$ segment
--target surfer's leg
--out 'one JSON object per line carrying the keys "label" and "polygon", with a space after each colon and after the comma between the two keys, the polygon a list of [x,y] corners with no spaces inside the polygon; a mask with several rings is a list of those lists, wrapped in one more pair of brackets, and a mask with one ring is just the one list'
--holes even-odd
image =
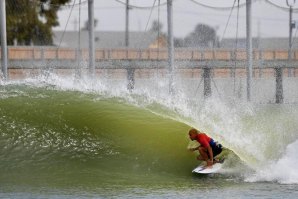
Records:
{"label": "surfer's leg", "polygon": [[202,161],[204,160],[202,156],[200,155],[198,155],[197,158],[197,160]]}
{"label": "surfer's leg", "polygon": [[199,150],[198,148],[200,155],[200,156],[202,159],[200,160],[204,160],[206,161],[210,158],[208,158],[207,149],[203,147],[199,147]]}

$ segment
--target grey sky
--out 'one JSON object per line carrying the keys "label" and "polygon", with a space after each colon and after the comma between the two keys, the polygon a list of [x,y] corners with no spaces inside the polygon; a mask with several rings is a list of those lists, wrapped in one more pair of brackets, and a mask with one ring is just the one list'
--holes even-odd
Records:
{"label": "grey sky", "polygon": [[[217,29],[217,33],[220,38],[225,37],[235,37],[237,28],[237,1],[225,34],[223,34],[231,10],[217,10],[206,8],[196,4],[190,0],[173,0],[174,34],[177,37],[183,37],[190,33],[194,28],[196,24],[201,23],[207,24]],[[266,0],[260,0],[253,3],[252,11],[253,15],[253,36],[270,37],[287,37],[289,33],[289,14],[288,10],[279,9],[267,3]],[[94,0],[95,8],[95,18],[99,21],[96,30],[101,30],[124,31],[125,27],[125,6],[115,0]],[[130,10],[130,25],[129,29],[132,31],[145,31],[149,20],[148,31],[153,21],[158,19],[158,7],[153,9],[151,17],[149,18],[151,9],[140,9],[134,8]],[[69,30],[78,30],[79,10],[79,6],[75,6],[68,24],[66,28],[67,19],[71,10],[70,8],[63,8],[59,13],[60,26],[55,28],[55,30]],[[234,0],[193,0],[210,6],[223,7],[232,7]],[[246,33],[245,22],[246,7],[241,7],[239,11],[238,33],[240,37],[244,37]],[[130,0],[130,4],[140,7],[149,7],[153,5],[154,1],[158,4],[158,0]],[[81,0],[82,4],[81,9],[81,26],[83,26],[88,17],[87,0]],[[160,21],[164,26],[162,31],[166,32],[167,23],[166,6],[160,6]],[[285,0],[269,0],[273,3],[285,8],[288,8]],[[298,0],[294,6],[293,20],[298,20]],[[160,0],[160,4],[164,4],[167,0]],[[246,3],[245,0],[240,0],[240,4]],[[295,28],[292,35],[295,36]],[[120,0],[118,1],[126,2],[126,0]],[[79,4],[79,0],[75,1]],[[73,0],[70,4],[74,2]]]}

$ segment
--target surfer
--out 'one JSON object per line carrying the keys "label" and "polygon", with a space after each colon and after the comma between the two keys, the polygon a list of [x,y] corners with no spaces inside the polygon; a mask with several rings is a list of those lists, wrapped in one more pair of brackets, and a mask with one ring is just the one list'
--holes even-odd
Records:
{"label": "surfer", "polygon": [[213,158],[218,155],[222,152],[222,145],[216,142],[211,138],[209,137],[204,133],[203,133],[196,129],[193,128],[189,130],[189,136],[191,140],[195,140],[200,143],[200,146],[193,148],[190,149],[190,151],[193,151],[198,150],[200,154],[197,158],[199,160],[206,161],[208,167],[220,161]]}

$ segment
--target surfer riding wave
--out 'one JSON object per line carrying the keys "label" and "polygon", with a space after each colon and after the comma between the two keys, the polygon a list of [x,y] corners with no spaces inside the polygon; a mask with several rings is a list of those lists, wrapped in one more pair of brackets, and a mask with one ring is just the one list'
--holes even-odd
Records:
{"label": "surfer riding wave", "polygon": [[197,156],[197,159],[202,161],[206,161],[206,165],[207,167],[211,167],[214,164],[220,162],[222,162],[214,158],[222,152],[222,145],[215,141],[204,133],[199,131],[199,130],[193,128],[189,130],[189,136],[192,141],[196,140],[199,144],[200,142],[200,146],[193,148],[189,149],[190,151],[194,151],[198,150],[200,154],[201,155]]}

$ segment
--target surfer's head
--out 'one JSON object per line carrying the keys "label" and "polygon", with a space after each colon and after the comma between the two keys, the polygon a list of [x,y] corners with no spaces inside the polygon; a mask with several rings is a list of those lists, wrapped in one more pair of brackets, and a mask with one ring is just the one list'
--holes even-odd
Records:
{"label": "surfer's head", "polygon": [[199,134],[197,133],[200,133],[197,129],[193,128],[189,130],[189,136],[191,140],[195,140],[197,135]]}

